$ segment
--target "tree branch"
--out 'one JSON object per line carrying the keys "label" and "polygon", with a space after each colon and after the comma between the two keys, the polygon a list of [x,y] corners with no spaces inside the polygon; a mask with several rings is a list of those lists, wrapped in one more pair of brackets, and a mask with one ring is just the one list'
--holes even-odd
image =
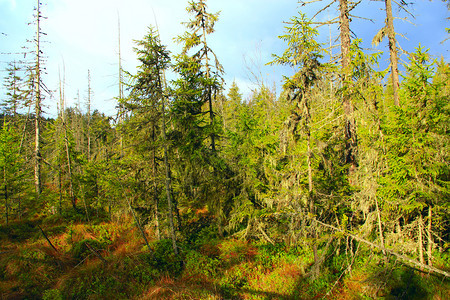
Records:
{"label": "tree branch", "polygon": [[350,233],[331,225],[322,222],[312,217],[308,217],[311,219],[321,225],[339,232],[351,237],[358,241],[366,244],[370,246],[386,252],[400,259],[404,263],[411,266],[421,268],[431,272],[437,273],[442,275],[446,277],[450,277],[450,273],[425,264],[423,264],[404,255],[398,253],[392,250],[378,245],[364,239],[356,235]]}

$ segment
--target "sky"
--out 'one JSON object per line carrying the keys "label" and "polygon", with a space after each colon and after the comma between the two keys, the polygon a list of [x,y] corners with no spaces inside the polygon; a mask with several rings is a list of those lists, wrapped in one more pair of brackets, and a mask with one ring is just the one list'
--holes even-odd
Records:
{"label": "sky", "polygon": [[[174,42],[174,38],[182,34],[186,29],[182,23],[188,21],[190,17],[186,10],[188,0],[42,0],[42,14],[47,18],[42,21],[42,31],[46,33],[43,39],[42,50],[46,58],[44,82],[48,88],[56,92],[44,99],[44,109],[47,116],[55,116],[58,99],[59,76],[65,76],[65,93],[68,106],[74,106],[79,101],[84,109],[88,83],[87,72],[91,72],[92,108],[114,116],[118,89],[118,26],[120,20],[121,57],[123,69],[135,74],[137,64],[134,41],[142,39],[148,31],[148,27],[158,25],[162,41],[174,55],[180,52],[180,46]],[[302,6],[295,0],[206,0],[209,12],[220,12],[219,20],[216,24],[214,33],[207,38],[225,70],[224,78],[228,89],[235,80],[244,97],[248,97],[261,81],[280,92],[284,75],[290,76],[295,71],[279,66],[266,66],[272,59],[272,54],[281,54],[287,46],[277,37],[284,33],[285,22],[301,11],[311,18],[318,8],[329,1],[319,1],[312,5]],[[450,15],[444,3],[439,0],[414,1],[409,9],[414,18],[394,7],[394,14],[400,18],[395,21],[395,30],[402,34],[398,39],[403,50],[410,52],[420,44],[426,48],[430,48],[430,54],[436,58],[444,57],[447,63],[450,59],[450,41],[440,43],[448,37],[444,29],[450,25],[447,19]],[[23,47],[33,48],[32,44],[26,41],[34,39],[33,15],[37,0],[0,0],[0,82],[6,76],[6,63],[24,58]],[[383,2],[363,0],[361,5],[355,9],[354,14],[371,20],[364,20],[353,17],[350,26],[355,35],[363,40],[363,47],[370,48],[372,38],[384,23]],[[328,43],[331,31],[332,42],[338,38],[338,28],[321,28],[320,41]],[[338,16],[335,6],[318,16],[318,22]],[[374,50],[387,52],[387,39]],[[388,67],[388,55],[382,55],[381,67]],[[0,89],[0,100],[5,97],[5,90],[2,83]],[[406,60],[406,54],[400,58]],[[408,21],[399,19],[407,17]]]}

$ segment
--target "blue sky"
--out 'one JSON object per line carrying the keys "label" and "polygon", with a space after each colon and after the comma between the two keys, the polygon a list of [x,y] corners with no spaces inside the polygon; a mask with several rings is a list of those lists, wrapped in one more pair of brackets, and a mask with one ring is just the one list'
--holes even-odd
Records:
{"label": "blue sky", "polygon": [[[87,69],[91,72],[94,108],[111,115],[115,113],[115,99],[118,89],[118,15],[121,23],[121,49],[124,69],[134,74],[136,65],[136,56],[133,51],[133,40],[140,39],[146,34],[148,26],[155,25],[156,17],[163,41],[175,55],[180,49],[172,39],[186,30],[181,22],[188,20],[189,16],[186,11],[187,1],[183,0],[43,0],[43,14],[49,18],[43,21],[42,28],[47,34],[42,48],[47,58],[45,82],[50,89],[57,90],[59,71],[65,69],[67,102],[69,106],[75,105],[78,92],[83,103],[86,97],[87,83]],[[277,37],[283,33],[285,22],[301,11],[311,17],[316,8],[329,1],[320,1],[314,5],[303,7],[295,0],[207,0],[210,13],[221,11],[219,21],[216,25],[216,32],[209,37],[209,41],[224,67],[227,87],[235,80],[246,97],[258,82],[253,74],[270,86],[276,86],[279,93],[281,87],[282,75],[290,75],[293,71],[285,68],[265,65],[273,53],[281,54],[286,45]],[[450,41],[440,44],[447,36],[443,28],[449,27],[449,12],[441,0],[417,1],[409,8],[414,17],[407,21],[396,19],[395,24],[396,30],[407,38],[398,37],[401,47],[406,51],[413,51],[419,44],[430,49],[430,53],[436,58],[443,56],[447,62],[450,57]],[[0,0],[0,78],[4,77],[7,62],[23,58],[23,54],[17,55],[8,53],[21,52],[23,46],[33,47],[26,41],[34,38],[34,27],[27,24],[33,20],[33,8],[37,2],[33,0]],[[373,22],[352,18],[351,27],[355,34],[364,41],[363,46],[369,48],[372,37],[384,23],[383,2],[363,0],[362,4],[355,10],[355,14],[367,18],[373,18]],[[45,98],[47,116],[55,115],[57,96]],[[320,21],[337,15],[335,6],[319,17]],[[329,27],[322,29],[320,39],[324,42],[329,41]],[[385,39],[376,49],[387,52],[387,43]],[[381,66],[387,66],[389,59],[386,55],[382,57]],[[408,16],[395,8],[394,14],[401,18]],[[337,28],[331,28],[332,39],[336,39],[338,35]],[[0,97],[4,97],[3,83],[0,88]]]}

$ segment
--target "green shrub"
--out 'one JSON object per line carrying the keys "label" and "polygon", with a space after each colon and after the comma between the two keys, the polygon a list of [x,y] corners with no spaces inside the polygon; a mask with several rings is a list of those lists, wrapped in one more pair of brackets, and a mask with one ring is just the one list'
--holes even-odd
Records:
{"label": "green shrub", "polygon": [[68,209],[64,209],[62,212],[62,215],[65,220],[69,222],[82,222],[86,221],[86,216],[84,211],[79,210],[75,210],[72,208]]}
{"label": "green shrub", "polygon": [[107,224],[99,224],[97,225],[92,225],[91,228],[93,233],[96,237],[99,242],[103,244],[109,245],[112,244],[118,234],[117,232],[117,228],[113,226],[111,226]]}
{"label": "green shrub", "polygon": [[220,280],[220,291],[222,295],[225,299],[239,299],[239,292],[244,288],[248,286],[248,280],[250,276],[253,272],[253,266],[246,263],[242,263],[242,264],[234,267],[228,270]]}
{"label": "green shrub", "polygon": [[390,290],[388,299],[412,299],[410,300],[419,299],[428,299],[430,291],[427,289],[432,288],[427,286],[427,280],[422,280],[417,273],[410,269],[402,267],[394,270],[391,277],[389,281],[389,288]]}
{"label": "green shrub", "polygon": [[8,225],[5,224],[0,226],[0,239],[9,239],[12,241],[16,241],[20,242],[32,238],[36,238],[40,236],[40,232],[37,228],[35,223],[27,220],[28,221],[22,221],[11,223]]}
{"label": "green shrub", "polygon": [[186,256],[185,261],[185,271],[189,274],[193,275],[196,274],[200,275],[204,275],[208,277],[214,277],[218,274],[220,262],[217,258],[211,258],[195,251],[189,251]]}
{"label": "green shrub", "polygon": [[58,289],[51,289],[44,291],[42,298],[44,300],[62,300],[64,299],[61,293]]}
{"label": "green shrub", "polygon": [[250,244],[246,241],[243,241],[234,239],[230,239],[222,242],[220,246],[220,259],[225,263],[231,265],[237,264],[246,260],[253,259],[257,253],[257,249]]}
{"label": "green shrub", "polygon": [[71,256],[75,259],[79,261],[81,261],[88,257],[88,256],[92,255],[92,252],[87,245],[87,243],[95,250],[97,251],[105,248],[104,244],[96,240],[90,239],[86,239],[80,241],[73,244],[71,251]]}
{"label": "green shrub", "polygon": [[107,270],[101,263],[79,271],[76,275],[67,279],[62,286],[63,299],[88,299],[92,296],[96,296],[96,298],[111,299],[125,299],[129,298],[126,292],[130,283],[122,279],[119,280],[112,270]]}
{"label": "green shrub", "polygon": [[205,215],[200,217],[191,212],[191,213],[184,215],[183,217],[185,221],[181,235],[189,248],[196,250],[203,245],[211,243],[217,242],[218,238],[218,231],[217,227],[214,223],[212,217]]}
{"label": "green shrub", "polygon": [[183,262],[181,257],[174,254],[172,244],[172,240],[168,239],[165,239],[152,243],[153,252],[152,259],[148,262],[151,266],[162,272],[166,272],[171,275],[176,276],[180,275],[183,270]]}

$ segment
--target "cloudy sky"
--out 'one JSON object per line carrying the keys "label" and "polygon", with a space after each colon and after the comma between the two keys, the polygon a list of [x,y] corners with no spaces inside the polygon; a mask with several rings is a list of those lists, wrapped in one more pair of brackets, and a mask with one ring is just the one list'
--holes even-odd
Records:
{"label": "cloudy sky", "polygon": [[[157,23],[161,33],[162,41],[174,55],[180,50],[172,39],[184,32],[186,28],[180,23],[190,18],[186,11],[187,0],[40,0],[44,5],[42,10],[47,19],[42,21],[42,29],[46,34],[42,48],[47,60],[45,82],[50,89],[56,90],[58,86],[58,73],[65,69],[66,87],[66,96],[69,105],[74,105],[79,91],[82,103],[86,97],[88,68],[91,72],[94,108],[111,115],[115,113],[115,98],[118,88],[118,21],[120,17],[121,49],[124,69],[134,74],[136,66],[133,40],[141,39],[147,32],[148,26],[153,26]],[[284,27],[283,21],[287,21],[300,10],[311,16],[317,7],[329,1],[319,1],[315,7],[303,7],[295,0],[207,0],[210,13],[220,11],[219,21],[216,25],[216,32],[209,37],[209,41],[224,67],[227,87],[235,80],[246,97],[257,83],[254,75],[280,90],[282,75],[289,75],[293,71],[279,67],[265,66],[273,53],[281,54],[285,46],[277,37],[283,33]],[[449,15],[447,8],[440,0],[416,2],[410,9],[415,18],[408,21],[396,20],[396,30],[404,35],[398,39],[404,50],[411,51],[421,43],[424,47],[432,49],[430,53],[436,57],[443,56],[447,62],[450,57],[449,49],[450,41],[440,44],[447,36],[443,28],[450,26],[446,19]],[[27,24],[33,21],[33,9],[36,5],[36,0],[0,0],[0,79],[6,75],[5,68],[8,62],[23,58],[23,54],[13,54],[24,51],[22,47],[33,47],[26,41],[34,38],[34,26]],[[365,46],[370,48],[370,41],[384,21],[383,2],[365,1],[354,13],[365,18],[373,18],[373,22],[353,19],[351,26],[354,33],[365,41]],[[46,98],[45,103],[47,115],[54,115],[57,100],[55,96]],[[337,9],[333,8],[321,15],[321,19],[337,16]],[[324,28],[320,38],[325,42],[329,39],[329,28]],[[338,33],[336,28],[331,28],[331,37],[336,40]],[[387,45],[386,40],[377,48],[385,52]],[[402,18],[408,15],[397,10],[393,12]],[[0,89],[0,97],[4,97],[3,83]],[[387,58],[383,57],[381,64],[386,66]]]}

